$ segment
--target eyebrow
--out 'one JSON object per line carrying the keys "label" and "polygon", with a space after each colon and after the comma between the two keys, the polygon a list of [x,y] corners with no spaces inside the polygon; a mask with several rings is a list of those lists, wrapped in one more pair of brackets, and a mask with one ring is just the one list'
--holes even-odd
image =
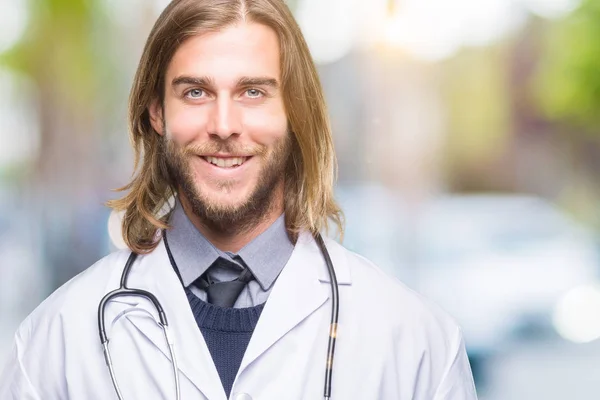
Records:
{"label": "eyebrow", "polygon": [[[238,87],[257,86],[268,86],[278,90],[279,86],[279,83],[276,78],[266,77],[243,77],[238,80],[237,85]],[[207,77],[180,76],[173,79],[172,84],[173,87],[181,85],[213,86],[214,86],[214,79]]]}
{"label": "eyebrow", "polygon": [[250,86],[269,86],[275,89],[279,89],[279,83],[276,78],[262,77],[243,77],[238,80],[237,86],[243,87]]}
{"label": "eyebrow", "polygon": [[172,86],[187,85],[210,86],[214,85],[214,80],[210,78],[206,77],[179,76],[179,77],[174,78],[172,82]]}

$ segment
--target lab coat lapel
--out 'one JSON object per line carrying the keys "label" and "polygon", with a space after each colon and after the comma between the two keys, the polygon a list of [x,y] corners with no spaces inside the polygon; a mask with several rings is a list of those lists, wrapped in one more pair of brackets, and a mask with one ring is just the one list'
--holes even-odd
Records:
{"label": "lab coat lapel", "polygon": [[[164,309],[170,329],[175,341],[175,352],[179,366],[179,370],[208,398],[212,400],[227,399],[217,371],[207,346],[201,333],[198,328],[182,286],[169,261],[163,241],[151,254],[141,257],[139,265],[134,266],[129,283],[129,287],[146,289],[157,297]],[[170,354],[161,328],[149,318],[139,318],[132,314],[127,317],[136,328],[170,359]],[[138,307],[143,307],[156,315],[154,308],[150,302],[145,299],[138,299]]]}
{"label": "lab coat lapel", "polygon": [[[270,294],[246,351],[239,370],[238,375],[242,373],[245,368],[258,358],[281,338],[306,318],[325,304],[330,294],[330,286],[321,282],[323,276],[327,274],[326,264],[318,246],[310,234],[305,233],[300,235],[290,259],[279,276]],[[343,272],[344,284],[346,279]]]}

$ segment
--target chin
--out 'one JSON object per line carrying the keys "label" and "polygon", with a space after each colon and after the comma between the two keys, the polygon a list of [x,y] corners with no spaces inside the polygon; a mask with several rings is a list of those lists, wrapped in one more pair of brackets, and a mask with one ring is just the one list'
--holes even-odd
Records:
{"label": "chin", "polygon": [[225,201],[222,199],[209,198],[211,199],[207,199],[206,204],[212,208],[216,210],[225,211],[230,211],[228,212],[236,211],[242,208],[247,202],[242,199],[238,199]]}
{"label": "chin", "polygon": [[202,191],[199,193],[205,193],[203,197],[205,203],[216,209],[231,210],[236,210],[242,207],[250,198],[248,191],[235,189],[229,191],[225,190],[216,190],[214,189],[209,191]]}

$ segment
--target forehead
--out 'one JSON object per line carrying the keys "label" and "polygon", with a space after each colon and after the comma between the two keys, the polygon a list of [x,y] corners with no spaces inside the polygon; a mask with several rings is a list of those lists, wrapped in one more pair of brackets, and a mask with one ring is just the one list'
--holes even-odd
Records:
{"label": "forehead", "polygon": [[243,76],[253,76],[270,77],[280,80],[280,56],[279,43],[276,33],[270,28],[261,24],[249,22],[241,22],[234,25],[228,26],[218,31],[200,34],[185,41],[176,51],[169,65],[167,72],[168,82],[176,77],[184,75],[191,76],[206,76],[212,78],[218,83],[239,78]]}

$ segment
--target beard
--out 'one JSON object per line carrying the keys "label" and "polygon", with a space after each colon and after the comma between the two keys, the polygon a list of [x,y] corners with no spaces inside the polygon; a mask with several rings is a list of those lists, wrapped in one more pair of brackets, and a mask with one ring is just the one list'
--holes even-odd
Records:
{"label": "beard", "polygon": [[[266,217],[271,208],[275,204],[276,190],[279,186],[284,184],[285,171],[291,150],[291,143],[290,134],[288,133],[273,146],[271,153],[265,146],[258,146],[250,148],[236,147],[231,141],[214,139],[203,145],[195,145],[180,147],[165,135],[161,138],[159,149],[162,158],[165,162],[172,186],[178,194],[185,196],[194,214],[199,217],[203,224],[209,229],[222,234],[229,234],[249,231]],[[208,193],[203,193],[197,183],[190,165],[191,160],[201,154],[215,154],[220,152],[234,154],[250,154],[263,160],[263,165],[258,174],[258,181],[248,197],[239,204],[235,205],[222,204],[210,199]],[[230,192],[236,183],[231,181],[213,182],[221,190]]]}

